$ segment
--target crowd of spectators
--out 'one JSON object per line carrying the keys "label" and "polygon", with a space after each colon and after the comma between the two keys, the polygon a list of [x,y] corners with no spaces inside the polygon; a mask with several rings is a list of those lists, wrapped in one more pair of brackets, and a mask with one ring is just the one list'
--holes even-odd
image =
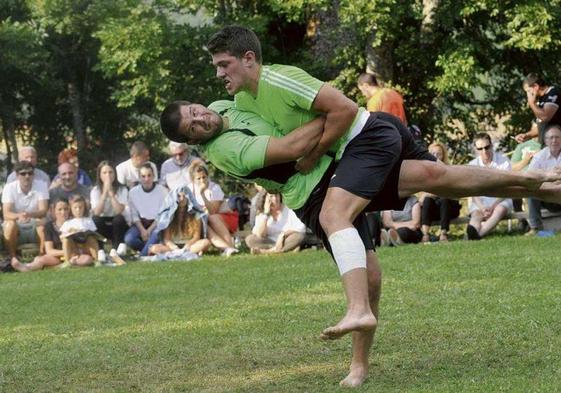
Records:
{"label": "crowd of spectators", "polygon": [[[98,163],[94,182],[79,165],[78,152],[73,148],[64,149],[58,156],[58,170],[53,178],[39,168],[36,150],[30,146],[19,148],[19,158],[2,191],[2,237],[9,264],[14,270],[25,272],[55,266],[121,265],[126,263],[123,257],[136,254],[140,257],[169,254],[170,258],[203,254],[212,249],[227,257],[239,252],[240,242],[238,238],[240,212],[232,208],[220,185],[210,179],[208,169],[202,159],[191,153],[188,145],[174,142],[169,143],[169,157],[159,168],[150,159],[150,149],[140,140],[130,146],[129,159],[114,166],[109,160]],[[515,136],[519,144],[510,157],[496,150],[491,137],[485,133],[478,133],[473,140],[474,159],[467,164],[504,170],[547,170],[561,165],[561,114],[558,90],[534,75],[530,75],[522,82],[529,106],[536,117],[529,131]],[[450,222],[460,215],[461,202],[425,193],[408,198],[403,211],[386,211],[368,215],[375,244],[396,246],[407,243],[426,243],[449,240]],[[252,254],[266,254],[298,251],[306,239],[307,228],[284,203],[280,194],[271,194],[256,186],[257,191],[251,201],[251,210],[249,214],[250,233],[244,240]],[[469,219],[464,236],[469,240],[479,240],[491,232],[512,210],[521,211],[524,203],[528,212],[528,235],[538,235],[543,228],[541,215],[542,209],[561,213],[561,206],[530,198],[526,201],[479,196],[470,198],[467,208]],[[406,122],[403,98],[397,91],[382,87],[372,74],[361,74],[357,85],[367,100],[369,109],[390,112]],[[22,261],[17,247],[24,243],[37,243],[39,255],[30,261]],[[432,143],[428,150],[445,165],[449,165],[448,148],[443,143]],[[438,236],[430,233],[431,225],[440,225]]]}

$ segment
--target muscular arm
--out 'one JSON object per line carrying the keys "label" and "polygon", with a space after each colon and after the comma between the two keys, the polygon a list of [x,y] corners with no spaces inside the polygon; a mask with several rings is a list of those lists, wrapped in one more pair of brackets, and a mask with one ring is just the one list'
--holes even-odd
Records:
{"label": "muscular arm", "polygon": [[358,110],[358,105],[348,98],[341,92],[328,84],[324,84],[319,91],[313,103],[313,109],[318,112],[324,113],[326,117],[324,131],[316,147],[306,154],[299,163],[299,168],[304,172],[311,170],[319,158],[325,154],[345,133],[350,127],[355,117]]}
{"label": "muscular arm", "polygon": [[558,109],[559,109],[557,105],[550,103],[546,103],[543,108],[538,107],[534,100],[528,100],[528,104],[534,113],[537,118],[547,123],[555,114]]}
{"label": "muscular arm", "polygon": [[326,119],[321,116],[295,129],[281,138],[271,137],[267,146],[265,161],[265,166],[283,163],[293,161],[308,154],[319,142],[322,135]]}

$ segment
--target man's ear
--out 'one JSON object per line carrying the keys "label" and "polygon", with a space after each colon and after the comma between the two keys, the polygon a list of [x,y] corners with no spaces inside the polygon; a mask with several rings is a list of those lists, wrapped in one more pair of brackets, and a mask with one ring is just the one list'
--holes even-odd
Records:
{"label": "man's ear", "polygon": [[246,51],[242,57],[242,63],[243,65],[248,67],[252,67],[255,65],[256,61],[256,57],[255,52],[251,51]]}

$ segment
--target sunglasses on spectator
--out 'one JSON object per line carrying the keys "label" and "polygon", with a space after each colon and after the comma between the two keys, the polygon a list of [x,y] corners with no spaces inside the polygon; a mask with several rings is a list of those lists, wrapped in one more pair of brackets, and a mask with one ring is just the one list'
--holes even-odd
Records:
{"label": "sunglasses on spectator", "polygon": [[490,143],[489,145],[488,145],[481,147],[476,147],[476,150],[480,151],[485,150],[489,150],[491,147]]}
{"label": "sunglasses on spectator", "polygon": [[31,171],[22,171],[17,173],[19,174],[17,175],[26,176],[32,176],[33,174],[33,172]]}

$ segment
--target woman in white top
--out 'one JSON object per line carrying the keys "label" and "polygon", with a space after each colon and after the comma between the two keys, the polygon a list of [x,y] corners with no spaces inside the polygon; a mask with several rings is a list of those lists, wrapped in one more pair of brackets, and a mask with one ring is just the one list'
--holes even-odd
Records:
{"label": "woman in white top", "polygon": [[[255,224],[251,235],[247,236],[245,240],[252,254],[269,253],[282,253],[298,249],[305,237],[306,229],[305,225],[300,221],[294,212],[282,203],[282,196],[279,194],[266,194],[262,203],[257,203],[259,211],[255,219]],[[258,206],[262,206],[261,210]]]}
{"label": "woman in white top", "polygon": [[[102,161],[97,168],[97,173],[96,184],[91,191],[90,196],[92,217],[99,233],[112,241],[112,248],[110,256],[121,255],[126,254],[126,246],[124,242],[124,237],[127,230],[128,226],[122,213],[124,210],[128,200],[128,193],[127,188],[118,183],[114,167],[107,161]],[[104,255],[99,258],[104,259]],[[117,250],[114,249],[118,246]]]}
{"label": "woman in white top", "polygon": [[231,212],[224,202],[224,194],[220,186],[209,179],[207,167],[197,161],[191,165],[189,171],[192,182],[189,187],[200,206],[202,206],[208,214],[208,238],[213,246],[221,250],[226,257],[238,252],[235,247],[231,233],[237,229],[237,223],[238,217]]}

